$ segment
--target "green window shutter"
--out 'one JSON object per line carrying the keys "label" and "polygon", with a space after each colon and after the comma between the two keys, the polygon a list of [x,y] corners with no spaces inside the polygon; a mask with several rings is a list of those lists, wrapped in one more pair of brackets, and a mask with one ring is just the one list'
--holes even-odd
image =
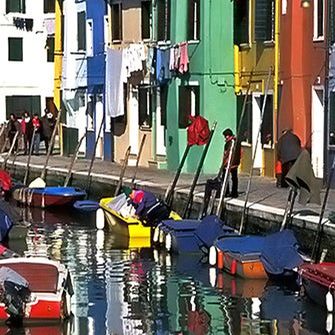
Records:
{"label": "green window shutter", "polygon": [[86,49],[86,18],[85,11],[83,11],[77,13],[77,21],[78,47],[78,51],[85,51]]}
{"label": "green window shutter", "polygon": [[55,0],[44,0],[44,13],[55,13]]}
{"label": "green window shutter", "polygon": [[270,41],[274,40],[274,15],[275,7],[274,0],[256,0],[255,7],[255,41]]}
{"label": "green window shutter", "polygon": [[47,62],[54,62],[54,37],[48,37],[47,40]]}
{"label": "green window shutter", "polygon": [[8,38],[8,60],[11,61],[23,61],[23,52],[22,48],[23,40],[22,38]]}
{"label": "green window shutter", "polygon": [[6,0],[6,13],[14,12],[15,13],[25,13],[25,0]]}
{"label": "green window shutter", "polygon": [[142,28],[142,39],[150,39],[150,28],[151,8],[151,1],[142,1],[141,4],[141,22]]}

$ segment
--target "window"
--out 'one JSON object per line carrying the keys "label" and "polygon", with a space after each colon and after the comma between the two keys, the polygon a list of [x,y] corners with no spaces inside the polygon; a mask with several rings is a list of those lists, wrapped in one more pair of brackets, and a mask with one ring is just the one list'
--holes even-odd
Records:
{"label": "window", "polygon": [[87,57],[93,57],[94,53],[93,40],[93,21],[92,19],[88,19],[86,22],[86,53]]}
{"label": "window", "polygon": [[234,3],[234,44],[240,45],[241,44],[249,44],[249,0],[235,0]]}
{"label": "window", "polygon": [[44,0],[44,13],[55,13],[55,0]]}
{"label": "window", "polygon": [[48,37],[46,42],[47,56],[47,62],[54,62],[54,37]]}
{"label": "window", "polygon": [[313,36],[314,40],[323,40],[324,38],[324,0],[314,0],[314,19]]}
{"label": "window", "polygon": [[245,108],[244,115],[243,119],[240,122],[245,96],[246,95],[240,95],[238,96],[237,97],[237,114],[238,126],[241,122],[241,128],[239,129],[240,133],[236,135],[239,137],[239,138],[241,142],[246,142],[251,144],[252,142],[252,96],[248,95]]}
{"label": "window", "polygon": [[158,41],[166,41],[170,40],[170,0],[157,0],[157,20],[158,24],[157,33],[157,37]]}
{"label": "window", "polygon": [[25,13],[26,11],[25,4],[25,0],[6,0],[6,13],[12,13],[10,12],[19,13]]}
{"label": "window", "polygon": [[23,39],[21,38],[8,38],[8,60],[11,61],[23,61]]}
{"label": "window", "polygon": [[274,34],[275,12],[275,0],[256,0],[255,7],[255,41],[274,41]]}
{"label": "window", "polygon": [[150,33],[151,5],[151,0],[149,1],[146,0],[141,2],[141,24],[142,40],[146,39],[150,39]]}
{"label": "window", "polygon": [[77,13],[77,31],[78,47],[78,51],[85,51],[86,49],[86,23],[85,12],[83,11]]}
{"label": "window", "polygon": [[[273,99],[272,95],[268,95],[267,98],[265,107],[264,111],[263,120],[261,128],[261,141],[262,145],[266,144],[268,145],[272,145],[273,143]],[[261,106],[263,106],[264,96],[262,96],[261,99]]]}
{"label": "window", "polygon": [[200,0],[188,0],[188,40],[199,40],[200,38]]}
{"label": "window", "polygon": [[200,93],[199,86],[179,86],[179,128],[186,128],[189,124],[189,116],[195,116],[200,115],[200,105],[199,101]]}
{"label": "window", "polygon": [[115,41],[122,41],[122,4],[120,3],[116,4],[113,4],[112,7],[112,40]]}
{"label": "window", "polygon": [[143,87],[139,86],[139,126],[142,127],[151,127],[152,122],[151,103],[151,99],[150,88],[146,87]]}

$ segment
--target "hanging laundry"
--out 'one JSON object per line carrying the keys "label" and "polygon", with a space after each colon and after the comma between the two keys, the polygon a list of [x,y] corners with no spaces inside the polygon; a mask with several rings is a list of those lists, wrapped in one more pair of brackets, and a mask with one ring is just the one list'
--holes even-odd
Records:
{"label": "hanging laundry", "polygon": [[187,42],[182,42],[184,43],[180,43],[179,49],[180,47],[180,54],[179,69],[179,73],[182,74],[186,73],[188,70],[189,59],[188,54],[188,44]]}
{"label": "hanging laundry", "polygon": [[180,49],[178,45],[174,47],[174,70],[177,71],[179,70],[180,52]]}
{"label": "hanging laundry", "polygon": [[49,35],[54,35],[55,31],[55,19],[53,18],[48,18],[44,20],[44,25],[48,36]]}
{"label": "hanging laundry", "polygon": [[165,84],[171,79],[171,75],[169,67],[170,55],[169,49],[165,49],[165,50],[161,49],[157,49],[156,66],[156,79],[159,84]]}
{"label": "hanging laundry", "polygon": [[172,49],[169,49],[170,54],[169,67],[170,71],[174,71],[175,69],[175,55],[174,48],[170,48]]}
{"label": "hanging laundry", "polygon": [[126,80],[124,71],[123,60],[123,51],[114,49],[108,48],[106,54],[106,90],[105,94],[106,98],[106,114],[113,118],[124,115],[124,103],[123,86],[124,80]]}

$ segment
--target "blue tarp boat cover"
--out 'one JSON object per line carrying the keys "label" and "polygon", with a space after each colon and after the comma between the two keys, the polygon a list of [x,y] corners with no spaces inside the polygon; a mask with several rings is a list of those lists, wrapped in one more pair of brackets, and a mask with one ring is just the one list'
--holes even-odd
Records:
{"label": "blue tarp boat cover", "polygon": [[87,193],[83,190],[78,188],[72,187],[60,187],[54,186],[56,187],[51,186],[50,187],[38,188],[32,188],[30,189],[34,191],[34,193],[42,193],[46,195],[65,196],[69,196],[74,195],[76,196],[81,195],[85,196],[86,194]]}
{"label": "blue tarp boat cover", "polygon": [[80,211],[87,212],[96,211],[100,206],[98,202],[90,200],[77,200],[73,205],[73,207]]}
{"label": "blue tarp boat cover", "polygon": [[9,232],[13,225],[13,223],[9,216],[8,217],[7,213],[0,209],[0,242],[7,238]]}
{"label": "blue tarp boat cover", "polygon": [[301,256],[298,251],[298,243],[294,235],[293,231],[289,230],[283,230],[283,231],[272,234],[264,238],[264,243],[261,255],[261,260],[266,271],[271,274],[277,275],[285,272],[285,270],[291,270],[303,264],[303,260]]}
{"label": "blue tarp boat cover", "polygon": [[217,240],[215,244],[220,250],[236,254],[244,258],[251,254],[258,255],[263,264],[266,271],[270,274],[278,275],[283,273],[287,270],[291,270],[303,263],[303,260],[298,251],[298,243],[292,230],[284,230],[283,231],[268,235],[269,236],[252,236],[228,237]]}

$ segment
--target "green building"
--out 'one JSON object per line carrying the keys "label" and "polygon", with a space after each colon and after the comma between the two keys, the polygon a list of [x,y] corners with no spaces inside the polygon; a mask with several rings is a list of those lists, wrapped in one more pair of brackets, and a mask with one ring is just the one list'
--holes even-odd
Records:
{"label": "green building", "polygon": [[[166,152],[167,166],[169,170],[175,170],[179,164],[187,143],[187,136],[186,129],[189,115],[201,115],[207,119],[211,127],[216,120],[217,125],[211,145],[204,164],[203,173],[216,173],[221,165],[224,140],[222,136],[223,129],[230,127],[235,133],[237,124],[236,115],[236,98],[234,88],[234,60],[233,37],[233,2],[229,0],[211,0],[207,1],[193,0],[158,0],[155,9],[158,13],[156,25],[158,45],[164,45],[164,40],[170,47],[188,40],[189,70],[183,74],[179,74],[170,80],[167,87],[162,89],[167,89],[166,108]],[[184,168],[184,172],[194,172],[205,146],[191,148]],[[163,38],[163,42],[159,43],[161,37]]]}

